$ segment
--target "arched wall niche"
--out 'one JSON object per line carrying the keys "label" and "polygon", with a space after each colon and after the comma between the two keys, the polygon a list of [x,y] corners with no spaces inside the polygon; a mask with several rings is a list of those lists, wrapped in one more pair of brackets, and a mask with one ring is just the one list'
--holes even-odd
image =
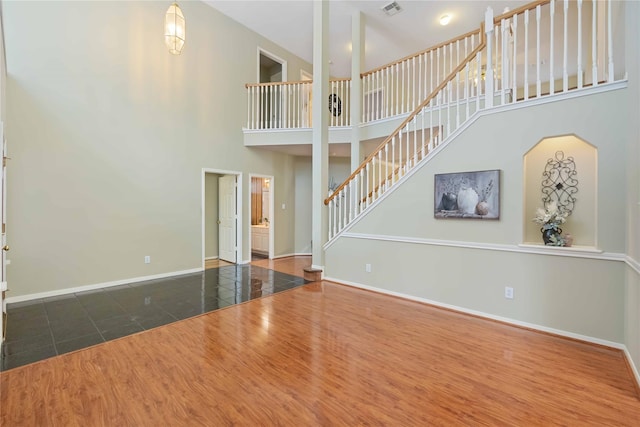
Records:
{"label": "arched wall niche", "polygon": [[524,155],[524,196],[523,243],[528,244],[538,244],[543,245],[540,226],[533,221],[537,208],[543,207],[542,182],[546,164],[551,159],[556,160],[556,152],[562,152],[565,159],[572,158],[575,163],[577,186],[578,190],[574,196],[576,200],[572,213],[562,227],[564,233],[570,233],[573,237],[573,246],[597,248],[597,148],[586,141],[575,135],[545,137]]}

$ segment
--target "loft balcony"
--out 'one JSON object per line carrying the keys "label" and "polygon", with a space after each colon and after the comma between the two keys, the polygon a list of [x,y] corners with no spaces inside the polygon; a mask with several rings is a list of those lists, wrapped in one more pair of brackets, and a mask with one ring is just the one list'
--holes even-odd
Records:
{"label": "loft balcony", "polygon": [[[536,2],[496,17],[479,25],[478,29],[395,62],[361,74],[361,117],[357,120],[362,140],[372,148],[396,131],[420,109],[427,121],[413,121],[412,125],[426,135],[442,138],[475,113],[488,108],[515,104],[569,93],[625,79],[622,36],[624,31],[613,24],[624,21],[618,18],[621,10],[615,1],[561,1]],[[247,122],[243,129],[245,146],[279,149],[296,154],[309,154],[312,136],[311,103],[313,96],[311,81],[281,83],[247,84]],[[329,98],[326,103],[329,110],[329,137],[330,151],[347,147],[351,140],[351,79],[330,80]]]}

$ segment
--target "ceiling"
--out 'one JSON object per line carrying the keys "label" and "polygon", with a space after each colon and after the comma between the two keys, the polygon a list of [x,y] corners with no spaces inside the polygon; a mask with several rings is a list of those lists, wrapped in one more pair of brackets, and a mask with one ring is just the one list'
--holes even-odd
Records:
{"label": "ceiling", "polygon": [[[413,0],[397,0],[402,10],[390,18],[380,9],[392,1],[352,0],[330,0],[330,29],[329,42],[330,72],[333,77],[351,77],[351,15],[359,10],[365,16],[365,63],[363,71],[367,71],[478,28],[488,6],[492,7],[496,15],[508,8],[513,9],[531,1],[464,0],[453,1],[433,0],[429,1]],[[312,48],[313,0],[202,0],[224,14],[307,61],[312,63]],[[451,15],[451,22],[446,26],[439,25],[439,18],[445,14]]]}

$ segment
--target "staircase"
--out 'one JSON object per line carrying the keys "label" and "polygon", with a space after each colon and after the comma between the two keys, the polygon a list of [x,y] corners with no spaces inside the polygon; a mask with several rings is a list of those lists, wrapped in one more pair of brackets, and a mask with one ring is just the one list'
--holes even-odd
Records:
{"label": "staircase", "polygon": [[[329,208],[329,222],[328,245],[373,207],[415,170],[435,156],[441,147],[452,141],[481,112],[527,102],[541,102],[546,98],[624,79],[624,72],[615,73],[613,58],[613,0],[599,1],[544,0],[535,2],[494,17],[491,8],[487,11],[485,21],[478,30],[480,42],[429,94],[409,115],[324,202]],[[460,42],[453,39],[451,46]]]}

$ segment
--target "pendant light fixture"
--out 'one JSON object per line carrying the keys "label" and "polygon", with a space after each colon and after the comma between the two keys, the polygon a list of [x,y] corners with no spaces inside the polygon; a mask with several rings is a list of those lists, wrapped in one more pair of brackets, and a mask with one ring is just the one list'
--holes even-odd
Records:
{"label": "pendant light fixture", "polygon": [[179,55],[183,49],[186,38],[186,23],[182,12],[177,3],[173,3],[168,9],[165,16],[164,34],[165,38],[165,43],[171,54]]}

